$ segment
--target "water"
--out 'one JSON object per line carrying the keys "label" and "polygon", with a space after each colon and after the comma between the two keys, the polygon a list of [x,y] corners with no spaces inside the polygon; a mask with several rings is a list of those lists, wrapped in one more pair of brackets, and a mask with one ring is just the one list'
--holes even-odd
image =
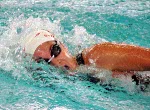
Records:
{"label": "water", "polygon": [[[127,43],[150,48],[150,0],[93,0],[75,0],[77,1],[71,0],[0,0],[0,91],[0,109],[5,110],[108,110],[112,109],[123,110],[150,110],[150,90],[149,88],[144,92],[139,89],[140,88],[133,83],[130,78],[119,80],[115,79],[111,79],[106,75],[107,83],[105,84],[94,83],[90,82],[87,76],[83,71],[74,76],[70,76],[66,74],[66,71],[49,66],[43,62],[43,63],[38,64],[29,58],[23,58],[24,55],[20,46],[20,39],[26,36],[30,32],[37,29],[49,29],[63,42],[68,46],[70,52],[74,55],[76,54],[84,48],[88,47],[96,43],[107,42]],[[102,71],[101,73],[106,74],[108,71]],[[43,70],[37,70],[40,66]]]}

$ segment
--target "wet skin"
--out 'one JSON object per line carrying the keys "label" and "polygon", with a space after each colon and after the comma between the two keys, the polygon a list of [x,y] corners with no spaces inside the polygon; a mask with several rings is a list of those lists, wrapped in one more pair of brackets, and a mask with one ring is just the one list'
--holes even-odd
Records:
{"label": "wet skin", "polygon": [[82,54],[83,56],[84,62],[85,60],[85,65],[94,65],[99,68],[104,68],[112,71],[116,71],[120,72],[125,71],[150,71],[150,49],[140,47],[136,46],[129,45],[123,44],[117,44],[107,43],[103,43],[101,44],[97,44],[89,48],[83,50]]}
{"label": "wet skin", "polygon": [[[93,46],[83,50],[82,53],[85,64],[86,65],[91,66],[89,65],[93,65],[98,68],[102,68],[107,69],[113,71],[113,74],[111,74],[115,77],[119,75],[120,74],[124,74],[124,75],[128,73],[132,75],[135,73],[131,71],[150,71],[150,49],[142,48],[143,47],[134,46],[123,44],[101,43],[103,44],[97,44]],[[51,64],[57,67],[62,67],[66,69],[73,70],[75,70],[78,66],[74,56],[70,55],[67,48],[61,43],[59,45],[61,49],[61,50],[60,54],[51,61]],[[50,51],[52,47],[55,43],[54,41],[49,41],[42,44],[38,47],[34,53],[34,58],[38,58],[49,59],[51,58],[51,51]]]}
{"label": "wet skin", "polygon": [[[61,43],[59,45],[61,49],[61,50],[60,54],[56,57],[52,59],[51,64],[57,67],[62,67],[66,69],[73,70],[75,70],[77,66],[77,64],[74,57],[70,54],[69,53],[67,48]],[[38,47],[35,51],[33,57],[34,55],[34,59],[41,58],[46,59],[50,59],[52,57],[51,54],[51,49],[52,47],[55,43],[55,41],[50,41],[46,42],[42,44],[39,46]]]}

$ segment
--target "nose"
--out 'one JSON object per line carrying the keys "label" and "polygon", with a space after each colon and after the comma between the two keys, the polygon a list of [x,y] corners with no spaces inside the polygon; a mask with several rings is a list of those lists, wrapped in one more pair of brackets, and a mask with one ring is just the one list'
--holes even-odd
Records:
{"label": "nose", "polygon": [[75,70],[77,68],[77,64],[75,58],[71,55],[67,53],[64,53],[63,57],[60,58],[58,62],[59,62],[59,65],[63,67],[68,70],[68,69],[71,70]]}

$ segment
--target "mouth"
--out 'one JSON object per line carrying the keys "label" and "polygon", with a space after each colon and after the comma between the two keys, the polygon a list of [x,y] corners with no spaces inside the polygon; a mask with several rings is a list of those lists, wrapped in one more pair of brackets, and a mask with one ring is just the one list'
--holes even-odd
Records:
{"label": "mouth", "polygon": [[70,67],[66,65],[63,67],[67,70],[71,69],[70,68]]}

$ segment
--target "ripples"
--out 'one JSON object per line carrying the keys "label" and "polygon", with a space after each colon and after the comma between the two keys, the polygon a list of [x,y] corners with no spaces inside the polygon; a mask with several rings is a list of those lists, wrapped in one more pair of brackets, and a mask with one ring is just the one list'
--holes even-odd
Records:
{"label": "ripples", "polygon": [[28,57],[23,57],[25,56],[20,45],[20,39],[24,38],[30,32],[39,29],[47,29],[51,30],[61,42],[68,46],[70,52],[74,55],[83,49],[96,43],[107,42],[109,41],[114,42],[121,42],[148,47],[150,47],[149,31],[150,25],[149,13],[150,11],[149,7],[150,3],[149,1],[121,0],[81,0],[83,1],[65,0],[10,0],[4,1],[4,0],[0,2],[0,42],[0,81],[1,94],[0,109],[41,109],[42,110],[49,109],[111,109],[149,109],[149,91],[144,93],[138,89],[138,88],[129,77],[121,81],[113,79],[106,75],[107,71],[100,72],[100,77],[104,74],[108,81],[102,84],[98,81],[94,82],[96,80],[88,76],[90,69],[86,71],[78,71],[78,74],[74,76],[69,76],[66,71],[48,65],[44,62],[39,64],[33,61],[30,56]]}

